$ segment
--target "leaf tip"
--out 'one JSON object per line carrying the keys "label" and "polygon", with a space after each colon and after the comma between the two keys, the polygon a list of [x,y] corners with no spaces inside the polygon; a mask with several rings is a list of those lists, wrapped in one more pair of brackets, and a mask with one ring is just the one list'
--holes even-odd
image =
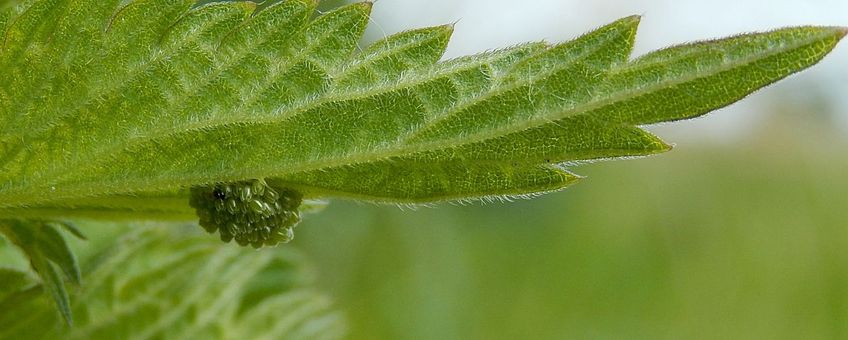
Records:
{"label": "leaf tip", "polygon": [[458,22],[452,22],[454,23],[445,24],[438,26],[435,27],[439,29],[449,34],[453,33],[454,30],[457,23]]}
{"label": "leaf tip", "polygon": [[615,27],[619,30],[624,31],[629,36],[628,41],[629,39],[631,46],[635,39],[636,33],[641,22],[642,16],[640,15],[630,15],[632,16],[625,17],[618,20],[609,26]]}
{"label": "leaf tip", "polygon": [[370,12],[373,7],[374,3],[374,1],[372,0],[367,0],[355,4],[353,5],[361,8]]}
{"label": "leaf tip", "polygon": [[629,22],[637,25],[641,22],[642,16],[640,15],[630,15],[632,16],[625,17],[620,20],[623,22]]}
{"label": "leaf tip", "polygon": [[371,13],[372,13],[374,3],[373,0],[366,0],[368,1],[364,1],[352,4],[350,8],[362,15],[366,18],[370,18]]}
{"label": "leaf tip", "polygon": [[847,35],[848,35],[848,26],[814,26],[810,28],[815,30],[819,33],[827,37],[828,38],[835,37],[837,43]]}
{"label": "leaf tip", "polygon": [[838,27],[835,27],[837,34],[838,39],[840,40],[846,36],[847,34],[848,36],[848,27],[842,26]]}
{"label": "leaf tip", "polygon": [[620,19],[614,22],[612,26],[622,27],[626,27],[635,30],[640,25],[642,17],[641,15],[632,15]]}
{"label": "leaf tip", "polygon": [[446,24],[434,27],[437,31],[438,29],[439,34],[444,41],[445,48],[450,39],[453,35],[455,28],[456,23],[454,22],[455,23]]}

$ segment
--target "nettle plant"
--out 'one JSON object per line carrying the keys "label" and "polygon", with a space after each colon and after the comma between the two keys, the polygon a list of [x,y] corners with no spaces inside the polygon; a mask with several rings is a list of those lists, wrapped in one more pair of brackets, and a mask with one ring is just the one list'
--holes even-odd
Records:
{"label": "nettle plant", "polygon": [[[454,27],[448,25],[401,32],[360,49],[357,45],[369,20],[370,2],[349,5],[318,15],[315,0],[197,3],[193,0],[34,0],[1,9],[0,21],[0,231],[27,256],[39,281],[25,271],[6,269],[0,272],[0,295],[3,299],[0,335],[55,331],[78,337],[131,333],[152,336],[177,323],[173,316],[195,307],[192,324],[179,324],[178,335],[245,335],[268,328],[282,335],[292,329],[256,324],[291,309],[293,284],[272,289],[251,287],[247,277],[294,269],[281,250],[239,253],[236,246],[205,242],[209,238],[155,229],[138,231],[95,260],[83,286],[70,292],[79,298],[71,305],[64,281],[81,282],[80,268],[59,230],[82,234],[66,221],[77,219],[194,221],[223,240],[261,248],[291,240],[302,211],[319,205],[316,200],[339,198],[404,205],[446,201],[487,200],[533,196],[566,188],[581,179],[568,169],[584,161],[646,156],[669,151],[672,147],[639,126],[696,117],[732,103],[758,89],[817,63],[847,34],[844,27],[796,27],[676,46],[630,59],[640,17],[626,17],[563,44],[529,43],[456,59],[441,60]],[[44,288],[67,322],[76,313],[78,327],[52,330],[30,325],[57,317],[40,294]],[[202,279],[204,271],[238,273],[215,280]],[[216,293],[238,303],[215,303]],[[330,314],[307,320],[338,320]]]}

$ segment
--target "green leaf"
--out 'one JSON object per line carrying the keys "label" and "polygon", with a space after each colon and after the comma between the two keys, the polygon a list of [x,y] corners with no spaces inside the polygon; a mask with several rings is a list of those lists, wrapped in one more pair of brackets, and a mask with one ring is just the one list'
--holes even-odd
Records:
{"label": "green leaf", "polygon": [[86,339],[133,339],[156,338],[181,339],[340,338],[346,329],[344,319],[327,297],[311,288],[314,275],[299,253],[283,248],[260,252],[225,245],[202,235],[170,226],[140,227],[116,241],[113,246],[91,259],[85,270],[86,284],[72,295],[74,303],[72,309],[77,318],[74,328],[55,327],[58,321],[50,306],[33,291],[20,292],[0,301],[0,338],[20,339],[41,338]]}
{"label": "green leaf", "polygon": [[316,16],[314,0],[285,0],[256,5],[251,2],[216,2],[192,7],[193,1],[37,0],[2,10],[0,25],[6,35],[0,53],[0,212],[0,216],[82,216],[169,219],[190,218],[185,188],[215,183],[259,179],[302,192],[308,198],[341,197],[382,202],[410,203],[523,196],[563,189],[580,179],[566,169],[582,161],[652,155],[670,150],[669,145],[638,126],[692,118],[732,103],[756,90],[819,62],[846,35],[845,27],[795,27],[673,47],[629,61],[639,18],[626,17],[574,40],[556,45],[527,44],[451,60],[440,60],[454,27],[440,26],[399,33],[357,51],[372,5],[368,2],[350,5]]}
{"label": "green leaf", "polygon": [[80,284],[81,280],[80,269],[76,258],[61,235],[55,227],[56,223],[38,221],[0,220],[0,234],[4,235],[24,253],[30,261],[32,267],[41,279],[43,285],[47,290],[66,323],[71,324],[73,319],[68,295],[61,272],[75,284]]}

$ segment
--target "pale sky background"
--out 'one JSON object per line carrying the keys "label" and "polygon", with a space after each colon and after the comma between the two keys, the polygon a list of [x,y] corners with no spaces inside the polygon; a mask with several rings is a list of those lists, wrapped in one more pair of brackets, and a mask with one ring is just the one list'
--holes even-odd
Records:
{"label": "pale sky background", "polygon": [[[805,25],[848,26],[848,0],[823,0],[803,1],[781,0],[761,1],[739,0],[688,1],[654,0],[614,1],[530,0],[377,0],[367,36],[373,39],[407,29],[456,22],[456,29],[446,57],[464,55],[523,42],[543,40],[556,42],[568,40],[594,28],[628,15],[639,14],[643,16],[636,46],[636,55],[673,44],[788,26]],[[844,41],[835,51],[819,65],[756,94],[731,107],[697,120],[652,128],[660,134],[673,140],[697,140],[703,142],[731,141],[755,126],[774,105],[770,100],[778,97],[811,101],[822,98],[828,102],[824,105],[832,106],[835,125],[848,137],[848,41]]]}

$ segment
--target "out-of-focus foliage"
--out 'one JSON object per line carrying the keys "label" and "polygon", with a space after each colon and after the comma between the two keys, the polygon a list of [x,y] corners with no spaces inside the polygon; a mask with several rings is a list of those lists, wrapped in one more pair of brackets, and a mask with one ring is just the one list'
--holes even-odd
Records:
{"label": "out-of-focus foliage", "polygon": [[[78,286],[81,280],[80,270],[75,256],[68,245],[65,239],[58,231],[63,228],[69,230],[77,237],[84,239],[84,237],[76,228],[68,224],[34,220],[30,220],[0,219],[0,235],[4,236],[22,251],[29,261],[32,268],[40,278],[43,286],[52,298],[58,310],[67,324],[72,324],[72,314],[70,308],[70,303],[65,285],[65,278]],[[23,277],[7,277],[11,282],[8,288],[13,288],[22,284]],[[12,274],[15,272],[8,272],[5,274]]]}
{"label": "out-of-focus foliage", "polygon": [[565,193],[506,204],[473,205],[411,211],[338,203],[307,222],[298,242],[321,268],[321,283],[348,313],[352,339],[518,339],[598,339],[839,339],[848,337],[848,203],[848,160],[842,157],[848,142],[823,124],[811,124],[810,115],[821,114],[808,108],[778,115],[770,114],[753,135],[733,145],[697,146],[690,142],[679,151],[648,160],[629,161],[612,167],[598,163],[579,168],[590,177]]}
{"label": "out-of-focus foliage", "polygon": [[75,324],[72,328],[62,327],[55,309],[41,292],[42,286],[17,285],[23,289],[5,297],[0,303],[0,339],[60,338],[65,339],[261,339],[298,338],[321,339],[341,337],[346,327],[341,314],[332,309],[328,298],[310,288],[313,275],[299,254],[288,249],[260,252],[233,247],[177,226],[138,227],[112,244],[110,248],[89,259],[82,287],[71,291]]}

